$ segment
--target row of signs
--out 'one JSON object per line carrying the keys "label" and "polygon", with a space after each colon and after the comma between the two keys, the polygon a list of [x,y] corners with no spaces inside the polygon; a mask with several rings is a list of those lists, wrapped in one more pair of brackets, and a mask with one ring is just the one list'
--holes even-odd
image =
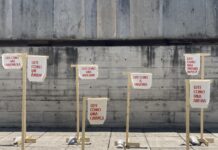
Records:
{"label": "row of signs", "polygon": [[[190,104],[192,108],[207,108],[209,104],[210,98],[210,80],[190,80]],[[107,104],[108,98],[88,98],[88,119],[91,125],[99,125],[104,123],[106,119],[107,108]],[[138,83],[146,83],[144,82],[135,82]],[[142,79],[146,79],[144,77],[144,75]],[[140,77],[142,77],[141,75],[140,73]],[[137,76],[133,76],[131,77],[135,77]]]}
{"label": "row of signs", "polygon": [[[190,103],[193,108],[207,108],[209,103],[210,97],[210,80],[190,80]],[[47,56],[28,55],[27,68],[27,76],[29,81],[36,82],[43,82],[46,77],[47,71]],[[104,116],[106,108],[107,103],[107,99],[91,99],[90,97],[88,106],[89,107],[88,112],[90,122],[95,120],[96,122],[92,124],[101,122],[105,120],[105,116]],[[151,88],[152,82],[152,73],[131,73],[131,84],[134,89],[147,89]],[[188,75],[198,75],[200,68],[200,54],[185,54],[185,69]],[[22,69],[22,60],[19,53],[9,53],[2,55],[2,64],[5,69]],[[98,65],[78,65],[79,77],[81,79],[98,79]]]}
{"label": "row of signs", "polygon": [[[27,77],[29,81],[34,82],[43,82],[46,77],[47,71],[47,61],[48,57],[46,56],[32,55],[28,55],[27,64]],[[5,70],[6,69],[21,69],[23,65],[22,61],[21,54],[17,53],[8,53],[2,55],[2,64]]]}

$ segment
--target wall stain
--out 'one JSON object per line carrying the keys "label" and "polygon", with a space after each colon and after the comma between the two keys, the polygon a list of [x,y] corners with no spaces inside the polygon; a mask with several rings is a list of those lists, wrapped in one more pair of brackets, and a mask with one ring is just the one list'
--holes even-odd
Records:
{"label": "wall stain", "polygon": [[210,9],[214,9],[213,13],[214,12],[215,12],[214,16],[215,20],[214,18],[215,22],[215,26],[216,36],[218,33],[218,1],[217,0],[213,0],[213,5],[214,7]]}
{"label": "wall stain", "polygon": [[154,64],[155,56],[154,47],[150,46],[144,47],[143,45],[141,48],[142,63],[142,65],[145,67],[152,67],[152,64]]}
{"label": "wall stain", "polygon": [[124,15],[128,14],[130,9],[130,4],[129,0],[119,0],[118,3],[119,1],[120,10],[122,13]]}
{"label": "wall stain", "polygon": [[[7,12],[5,12],[5,0],[2,0],[1,9],[1,22],[0,20],[1,24],[2,27],[0,28],[5,29],[5,20],[6,22],[5,18],[6,20],[5,16]],[[4,35],[5,33],[4,29],[3,31],[0,32],[3,32]]]}
{"label": "wall stain", "polygon": [[186,45],[185,48],[185,53],[193,53],[194,51],[191,46]]}
{"label": "wall stain", "polygon": [[164,0],[163,3],[163,15],[166,15],[164,16],[169,17],[170,15],[170,11],[169,10],[170,4],[169,0]]}
{"label": "wall stain", "polygon": [[178,61],[179,57],[179,53],[178,55],[179,51],[178,53],[178,47],[176,46],[174,50],[174,53],[172,61],[172,65],[174,66],[178,66],[179,60]]}
{"label": "wall stain", "polygon": [[[78,62],[78,48],[70,47],[66,47],[65,51],[66,53],[66,62],[68,67],[67,68],[67,75],[70,77],[72,75],[74,79],[76,76],[76,72],[75,68],[73,69],[69,66],[72,64],[77,64]],[[71,74],[71,70],[73,70],[72,72]]]}
{"label": "wall stain", "polygon": [[218,48],[215,46],[211,46],[211,55],[214,56],[218,56]]}
{"label": "wall stain", "polygon": [[53,65],[54,65],[53,68],[53,75],[56,77],[58,77],[58,62],[60,62],[61,61],[59,55],[59,49],[58,48],[54,48],[53,51],[52,55],[50,56],[49,56],[51,60]]}

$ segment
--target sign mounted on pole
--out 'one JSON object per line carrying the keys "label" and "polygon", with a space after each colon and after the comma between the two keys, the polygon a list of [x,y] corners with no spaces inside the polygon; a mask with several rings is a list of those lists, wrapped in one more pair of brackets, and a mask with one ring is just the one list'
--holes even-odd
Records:
{"label": "sign mounted on pole", "polygon": [[97,79],[98,77],[98,66],[96,65],[78,65],[79,74],[79,78],[82,79]]}
{"label": "sign mounted on pole", "polygon": [[185,54],[185,70],[188,76],[189,75],[194,75],[192,76],[197,75],[199,74],[200,66],[200,54]]}
{"label": "sign mounted on pole", "polygon": [[210,80],[190,80],[190,104],[192,108],[207,108],[210,100]]}
{"label": "sign mounted on pole", "polygon": [[131,77],[132,87],[135,89],[150,89],[152,84],[152,74],[150,73],[131,73]]}
{"label": "sign mounted on pole", "polygon": [[4,53],[6,54],[2,54],[2,64],[5,70],[6,69],[21,69],[22,67],[22,58],[20,56],[22,55],[19,53]]}
{"label": "sign mounted on pole", "polygon": [[107,104],[108,98],[89,98],[87,99],[88,103],[88,119],[91,125],[100,125],[104,123],[106,119],[107,109]]}
{"label": "sign mounted on pole", "polygon": [[28,57],[27,74],[28,80],[32,82],[43,82],[46,77],[47,71],[47,62],[48,56],[43,56],[33,55],[29,55]]}

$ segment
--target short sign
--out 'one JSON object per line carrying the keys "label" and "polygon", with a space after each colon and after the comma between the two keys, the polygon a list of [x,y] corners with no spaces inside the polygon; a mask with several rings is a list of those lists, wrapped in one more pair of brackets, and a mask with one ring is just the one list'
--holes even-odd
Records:
{"label": "short sign", "polygon": [[47,62],[48,56],[44,56],[32,55],[28,55],[27,73],[28,80],[34,82],[43,82],[46,77],[47,73]]}
{"label": "short sign", "polygon": [[210,80],[190,80],[190,104],[192,108],[207,108],[210,100]]}
{"label": "short sign", "polygon": [[151,88],[152,82],[152,74],[150,73],[131,73],[132,88],[133,87],[135,89],[147,89]]}
{"label": "short sign", "polygon": [[107,104],[108,98],[89,98],[87,99],[88,103],[88,119],[91,125],[100,125],[104,123],[106,119],[107,109]]}
{"label": "short sign", "polygon": [[185,54],[185,69],[187,74],[190,75],[197,75],[199,74],[200,66],[200,54]]}
{"label": "short sign", "polygon": [[17,53],[4,53],[6,54],[2,54],[2,64],[5,70],[6,69],[21,69],[22,67],[22,61],[21,54]]}
{"label": "short sign", "polygon": [[96,65],[80,65],[78,66],[79,74],[79,78],[82,79],[97,79],[98,75],[98,66]]}

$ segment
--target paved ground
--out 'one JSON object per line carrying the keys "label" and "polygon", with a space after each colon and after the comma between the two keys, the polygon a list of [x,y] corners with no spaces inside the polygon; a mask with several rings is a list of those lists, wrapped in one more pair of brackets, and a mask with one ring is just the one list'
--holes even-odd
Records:
{"label": "paved ground", "polygon": [[[168,131],[150,130],[145,131],[141,130],[137,130],[130,133],[130,142],[140,142],[141,146],[140,150],[144,149],[145,150],[185,150],[185,133],[183,132]],[[75,135],[75,133],[69,132],[52,132],[48,131],[44,132],[40,131],[38,132],[28,132],[28,135],[31,135],[37,138],[37,142],[33,144],[26,144],[26,149],[29,150],[81,150],[80,146],[70,145],[70,146],[65,143],[66,139],[70,136]],[[99,130],[97,131],[89,131],[86,133],[87,137],[90,137],[91,141],[91,145],[86,145],[86,150],[120,150],[114,146],[114,142],[119,139],[125,139],[125,133],[119,130],[117,131],[111,130],[113,131],[103,131]],[[20,147],[14,146],[12,144],[13,138],[20,135],[20,132],[14,131],[2,131],[0,134],[0,150],[20,150]],[[215,143],[210,144],[209,147],[203,146],[205,145],[199,146],[192,146],[190,150],[218,150],[218,130],[210,129],[205,133],[205,137],[211,137],[215,139]],[[200,135],[197,133],[192,133],[192,135]],[[137,150],[136,148],[131,150]]]}

